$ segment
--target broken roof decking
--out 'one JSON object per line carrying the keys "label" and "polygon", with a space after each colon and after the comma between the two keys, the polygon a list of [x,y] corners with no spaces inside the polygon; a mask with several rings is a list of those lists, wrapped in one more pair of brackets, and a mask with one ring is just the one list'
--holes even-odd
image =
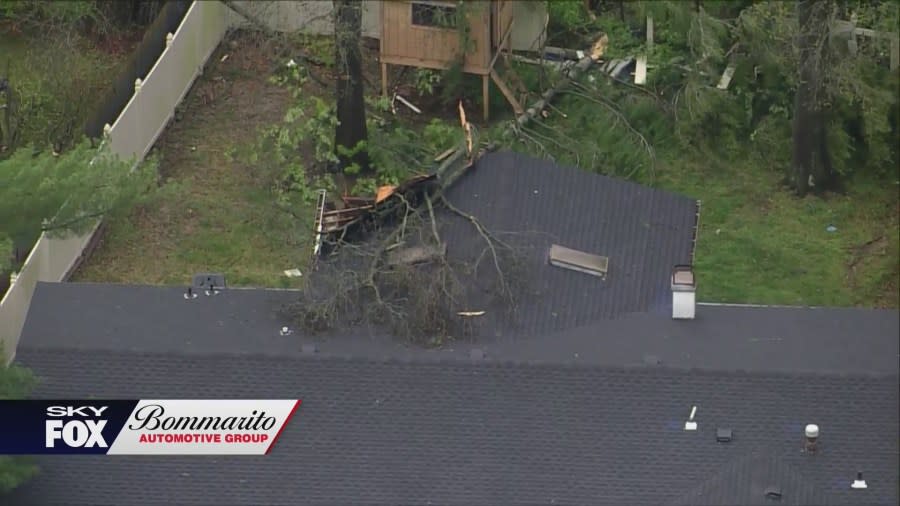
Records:
{"label": "broken roof decking", "polygon": [[[749,498],[761,476],[782,487],[784,504],[798,504],[794,499],[826,497],[826,504],[896,504],[898,455],[897,312],[842,309],[700,307],[695,322],[656,321],[654,316],[631,315],[611,322],[620,341],[599,333],[591,339],[608,347],[578,350],[570,335],[517,346],[502,342],[489,346],[486,362],[470,362],[464,343],[441,351],[406,349],[390,341],[379,342],[356,335],[336,336],[319,343],[319,355],[302,355],[302,335],[281,336],[281,305],[297,296],[293,292],[228,289],[215,296],[184,300],[181,287],[38,283],[16,358],[40,378],[33,398],[301,398],[304,403],[270,455],[263,457],[41,457],[41,473],[4,504],[155,506],[161,504],[445,504],[464,505],[527,504],[694,504],[685,497],[709,497],[723,504],[766,504],[762,498]],[[719,363],[714,356],[662,356],[664,366],[623,367],[660,350],[643,337],[650,335],[662,343],[685,340],[687,349],[720,340],[719,354],[740,356]],[[820,424],[822,452],[812,457],[799,453],[806,423]],[[793,361],[825,365],[826,373],[789,373]],[[769,352],[758,354],[745,344],[749,336],[781,336],[781,340],[757,342]],[[698,405],[696,434],[681,430],[692,405]],[[870,488],[861,492],[848,488],[858,469],[863,471]],[[715,443],[716,427],[731,427],[735,438],[728,444]],[[632,348],[634,357],[616,351],[631,336],[646,348]],[[768,353],[781,355],[774,368]],[[667,362],[694,369],[669,369]],[[742,328],[756,320],[755,332]],[[868,356],[872,367],[861,368]]]}
{"label": "broken roof decking", "polygon": [[[692,263],[698,205],[695,200],[676,194],[511,152],[495,152],[484,155],[446,192],[447,198],[458,208],[474,216],[489,230],[517,245],[529,256],[527,290],[535,293],[520,304],[517,324],[512,326],[488,322],[481,331],[488,334],[508,332],[536,335],[579,326],[629,313],[646,311],[657,306],[671,306],[670,278],[673,265]],[[478,257],[484,248],[484,242],[469,222],[445,210],[441,214],[444,222],[441,233],[452,259],[470,259]],[[548,252],[553,244],[609,258],[608,272],[605,279],[553,267],[548,263]],[[471,310],[489,309],[474,302]]]}

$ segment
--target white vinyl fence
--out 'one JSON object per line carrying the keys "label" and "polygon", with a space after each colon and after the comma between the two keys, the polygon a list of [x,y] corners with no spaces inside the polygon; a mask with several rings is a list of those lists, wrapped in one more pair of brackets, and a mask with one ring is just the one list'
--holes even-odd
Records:
{"label": "white vinyl fence", "polygon": [[[136,159],[136,163],[142,161],[172,117],[176,108],[235,19],[228,9],[220,1],[194,1],[177,31],[168,38],[167,46],[152,69],[136,88],[133,96],[113,125],[106,128],[107,141],[112,151],[124,159]],[[90,233],[62,238],[52,238],[43,233],[40,237],[0,303],[0,344],[7,363],[12,361],[36,285],[39,281],[52,282],[65,281],[81,258],[85,249],[98,229],[99,223]]]}

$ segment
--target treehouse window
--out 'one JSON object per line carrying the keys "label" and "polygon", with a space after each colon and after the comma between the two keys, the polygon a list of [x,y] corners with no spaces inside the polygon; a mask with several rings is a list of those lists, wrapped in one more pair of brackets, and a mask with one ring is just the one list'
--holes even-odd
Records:
{"label": "treehouse window", "polygon": [[416,26],[443,28],[457,28],[457,10],[455,6],[429,3],[411,3],[412,20],[412,24]]}

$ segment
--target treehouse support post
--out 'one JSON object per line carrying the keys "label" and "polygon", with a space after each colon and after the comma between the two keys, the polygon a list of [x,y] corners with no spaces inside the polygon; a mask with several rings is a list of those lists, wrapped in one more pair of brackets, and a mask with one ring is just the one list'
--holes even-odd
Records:
{"label": "treehouse support post", "polygon": [[486,123],[489,119],[489,75],[485,74],[482,75],[483,99],[483,112],[484,120]]}

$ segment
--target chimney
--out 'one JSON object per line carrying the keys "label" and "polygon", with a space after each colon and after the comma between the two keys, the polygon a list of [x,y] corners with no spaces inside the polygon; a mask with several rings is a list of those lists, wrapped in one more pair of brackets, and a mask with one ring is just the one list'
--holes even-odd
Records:
{"label": "chimney", "polygon": [[814,424],[810,424],[805,427],[805,449],[807,453],[815,453],[817,450],[817,442],[819,435],[819,427]]}
{"label": "chimney", "polygon": [[696,297],[696,284],[692,266],[688,265],[676,265],[673,270],[671,281],[673,307],[673,311],[672,315],[673,319],[695,319]]}

